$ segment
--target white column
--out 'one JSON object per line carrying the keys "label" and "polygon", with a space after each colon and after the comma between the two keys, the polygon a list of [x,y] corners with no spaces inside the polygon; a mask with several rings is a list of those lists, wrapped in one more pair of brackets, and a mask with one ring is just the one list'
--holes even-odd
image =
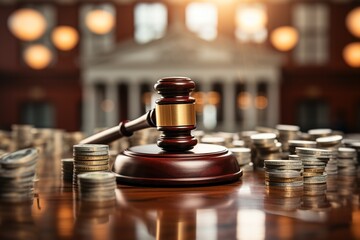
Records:
{"label": "white column", "polygon": [[132,81],[130,80],[128,87],[129,91],[128,92],[128,102],[127,107],[128,105],[129,120],[132,120],[141,116],[140,108],[140,103],[142,99],[141,100],[140,88],[139,83],[133,80]]}
{"label": "white column", "polygon": [[255,98],[257,94],[257,83],[255,79],[253,78],[249,78],[246,82],[245,91],[249,94],[250,98],[250,103],[248,107],[244,112],[244,130],[252,130],[256,127],[257,123],[256,109],[255,104]]}
{"label": "white column", "polygon": [[273,127],[275,127],[279,122],[279,85],[278,80],[275,80],[268,83],[268,94],[267,92],[268,97],[267,122],[268,126]]}
{"label": "white column", "polygon": [[[200,91],[206,94],[207,93],[211,91],[212,91],[212,82],[210,78],[203,78],[199,80],[200,84]],[[205,106],[204,104],[203,109],[203,114],[199,116],[200,117],[196,120],[197,124],[197,129],[205,130],[209,130],[210,129],[205,129],[206,123],[203,121],[206,121],[206,117],[203,115],[205,115],[204,111],[206,111]]]}
{"label": "white column", "polygon": [[85,83],[83,89],[83,102],[82,125],[83,131],[87,134],[92,134],[96,126],[96,98],[95,85],[91,83]]}
{"label": "white column", "polygon": [[113,108],[108,110],[111,110],[107,112],[106,113],[105,119],[106,123],[107,128],[108,127],[115,126],[119,121],[119,114],[118,97],[118,93],[117,84],[114,82],[109,82],[111,83],[107,83],[105,89],[105,98],[106,100],[110,100],[113,104]]}
{"label": "white column", "polygon": [[223,96],[224,102],[223,106],[224,108],[224,130],[230,132],[234,132],[235,130],[235,98],[236,100],[235,91],[235,85],[233,79],[227,79],[224,86]]}

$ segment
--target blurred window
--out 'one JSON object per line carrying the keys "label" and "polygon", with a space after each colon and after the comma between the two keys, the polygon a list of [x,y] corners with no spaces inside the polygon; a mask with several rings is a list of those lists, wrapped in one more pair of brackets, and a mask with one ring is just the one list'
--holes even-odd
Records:
{"label": "blurred window", "polygon": [[186,25],[189,30],[197,34],[202,39],[210,41],[216,39],[217,35],[217,29],[218,15],[216,5],[212,3],[202,2],[195,2],[189,4],[186,9]]}
{"label": "blurred window", "polygon": [[22,105],[21,112],[21,122],[25,124],[29,124],[34,126],[38,128],[51,128],[55,127],[55,110],[53,105],[47,102],[27,102]]}
{"label": "blurred window", "polygon": [[326,4],[318,3],[317,4],[313,3],[309,4],[305,3],[301,3],[294,6],[293,18],[294,26],[298,29],[300,37],[299,42],[294,52],[294,57],[297,63],[301,65],[319,65],[324,64],[328,61],[329,57],[329,40],[328,36],[329,20],[329,10]]}
{"label": "blurred window", "polygon": [[324,128],[329,127],[330,123],[329,122],[329,114],[330,112],[328,103],[320,99],[316,99],[308,100],[308,99],[299,103],[297,111],[298,115],[297,120],[298,118],[298,123],[299,127],[305,131],[306,131],[310,129],[320,128]]}
{"label": "blurred window", "polygon": [[164,36],[166,31],[167,23],[167,9],[164,4],[160,3],[138,3],[135,8],[135,38],[136,42],[141,43],[146,43],[152,40],[158,39]]}

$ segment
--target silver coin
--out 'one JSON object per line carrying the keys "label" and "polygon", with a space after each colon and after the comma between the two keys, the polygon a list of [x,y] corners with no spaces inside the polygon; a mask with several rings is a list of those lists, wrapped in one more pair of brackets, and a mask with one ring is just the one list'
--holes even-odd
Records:
{"label": "silver coin", "polygon": [[24,149],[11,153],[5,155],[0,158],[0,163],[3,168],[15,168],[21,166],[28,165],[26,164],[32,163],[37,160],[38,156],[38,151],[34,148],[26,148],[28,149]]}
{"label": "silver coin", "polygon": [[257,133],[259,134],[254,134],[249,137],[255,142],[253,143],[257,142],[261,142],[260,143],[267,140],[275,140],[277,136],[275,135],[277,134],[271,133]]}
{"label": "silver coin", "polygon": [[73,152],[73,156],[76,158],[78,156],[104,156],[104,157],[109,155],[109,152],[107,151],[98,151],[90,152],[92,151],[87,151],[85,152]]}
{"label": "silver coin", "polygon": [[297,147],[296,150],[297,155],[302,156],[308,156],[325,157],[330,157],[332,153],[331,152],[330,150],[321,149],[317,148],[311,148]]}
{"label": "silver coin", "polygon": [[265,160],[264,162],[265,166],[295,166],[302,165],[302,162],[299,160]]}
{"label": "silver coin", "polygon": [[76,152],[89,152],[104,151],[108,151],[109,147],[108,145],[102,144],[83,144],[81,145],[75,145],[73,146],[73,150]]}
{"label": "silver coin", "polygon": [[316,141],[319,144],[335,144],[340,143],[343,138],[341,135],[332,135],[334,136],[329,136],[317,138]]}
{"label": "silver coin", "polygon": [[268,186],[286,187],[296,187],[303,186],[303,181],[299,181],[286,183],[273,182],[265,181],[265,184]]}
{"label": "silver coin", "polygon": [[268,177],[273,178],[271,177],[280,178],[294,178],[302,176],[300,175],[302,174],[298,171],[295,171],[292,170],[288,171],[279,171],[265,172],[265,177]]}
{"label": "silver coin", "polygon": [[85,173],[78,176],[81,180],[81,181],[88,182],[100,182],[104,181],[115,180],[116,178],[114,173],[106,172],[94,172],[90,173]]}
{"label": "silver coin", "polygon": [[319,176],[308,177],[304,177],[304,184],[313,184],[326,183],[327,178],[327,174],[325,172],[323,175]]}
{"label": "silver coin", "polygon": [[296,132],[300,131],[300,127],[295,125],[277,124],[279,125],[276,125],[276,129],[279,131],[285,131]]}

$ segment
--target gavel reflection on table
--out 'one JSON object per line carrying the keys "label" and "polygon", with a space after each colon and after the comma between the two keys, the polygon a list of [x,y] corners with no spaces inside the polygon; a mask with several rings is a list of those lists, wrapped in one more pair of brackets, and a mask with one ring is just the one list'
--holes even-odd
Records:
{"label": "gavel reflection on table", "polygon": [[166,186],[179,186],[212,184],[229,182],[238,180],[242,175],[242,171],[239,166],[235,156],[226,148],[222,146],[206,144],[197,144],[196,138],[191,135],[191,131],[196,128],[195,111],[195,99],[190,96],[190,92],[195,89],[195,84],[190,78],[182,77],[169,77],[158,80],[154,87],[161,96],[156,102],[156,107],[137,119],[130,121],[122,121],[119,125],[106,130],[91,136],[81,141],[80,144],[106,144],[111,142],[124,136],[131,136],[135,131],[150,127],[155,127],[162,132],[162,133],[156,144],[144,145],[132,147],[126,150],[117,156],[112,170],[117,174],[117,182],[135,185]]}

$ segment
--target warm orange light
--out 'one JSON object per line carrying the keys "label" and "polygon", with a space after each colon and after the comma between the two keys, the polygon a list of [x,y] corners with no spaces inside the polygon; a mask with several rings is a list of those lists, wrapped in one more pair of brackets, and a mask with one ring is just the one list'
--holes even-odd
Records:
{"label": "warm orange light", "polygon": [[39,12],[33,9],[27,8],[24,8],[17,10],[11,14],[8,20],[8,26],[13,35],[21,40],[28,41],[32,41],[37,39],[41,37],[44,33],[47,27],[47,24],[44,16]]}
{"label": "warm orange light", "polygon": [[288,51],[294,48],[298,41],[299,37],[298,31],[295,28],[287,26],[283,26],[283,27],[276,28],[271,34],[270,38],[271,42],[275,48],[281,51]]}
{"label": "warm orange light", "polygon": [[360,42],[354,42],[356,43],[351,43],[346,46],[343,51],[343,57],[345,61],[349,66],[354,67],[360,67]]}
{"label": "warm orange light", "polygon": [[52,53],[49,49],[49,48],[45,46],[40,44],[35,44],[37,45],[28,46],[24,52],[23,57],[27,65],[34,69],[41,69],[45,68],[49,65],[52,60]]}
{"label": "warm orange light", "polygon": [[75,28],[68,26],[57,26],[53,31],[51,36],[53,43],[57,48],[61,50],[66,51],[73,49],[76,45],[78,43],[79,37],[77,30]]}
{"label": "warm orange light", "polygon": [[360,37],[360,7],[358,7],[354,9],[347,15],[346,21],[346,25],[348,29],[354,36],[359,37]]}
{"label": "warm orange light", "polygon": [[238,96],[238,104],[239,108],[244,109],[246,109],[251,106],[251,99],[252,97],[250,93],[246,92],[241,92]]}
{"label": "warm orange light", "polygon": [[219,93],[218,93],[214,91],[211,91],[207,93],[207,100],[208,104],[215,105],[219,104],[220,100],[220,96]]}
{"label": "warm orange light", "polygon": [[252,5],[250,6],[245,6],[239,9],[236,20],[237,22],[237,26],[243,31],[247,33],[255,33],[265,28],[265,26],[267,22],[267,16],[265,10],[265,9],[260,6],[256,5]]}
{"label": "warm orange light", "polygon": [[113,28],[115,24],[115,19],[113,14],[107,11],[99,9],[91,11],[86,15],[85,22],[86,26],[88,27],[91,32],[98,34],[106,34],[110,32]]}
{"label": "warm orange light", "polygon": [[260,96],[256,96],[255,100],[255,104],[256,108],[262,110],[266,108],[268,104],[268,100],[266,96],[264,96],[258,95]]}

